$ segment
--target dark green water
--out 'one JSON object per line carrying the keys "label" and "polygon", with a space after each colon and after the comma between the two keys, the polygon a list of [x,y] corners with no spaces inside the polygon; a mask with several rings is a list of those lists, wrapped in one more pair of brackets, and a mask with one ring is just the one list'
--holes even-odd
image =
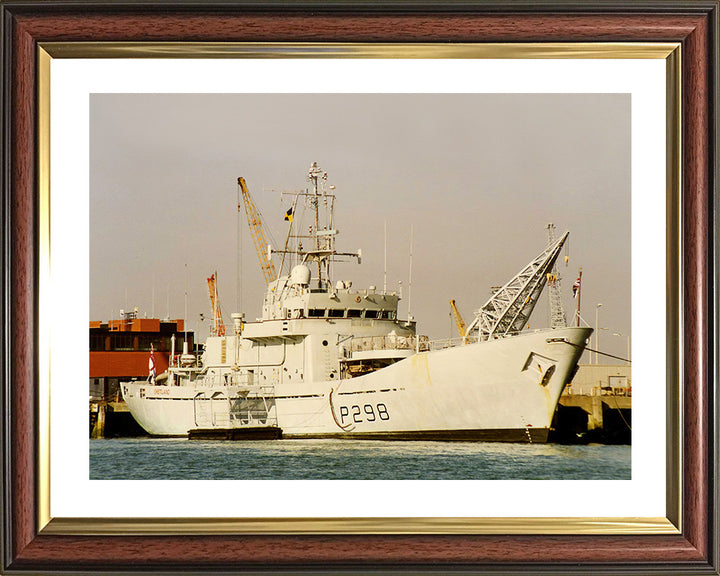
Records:
{"label": "dark green water", "polygon": [[631,447],[599,445],[576,446],[527,444],[359,441],[328,440],[230,441],[191,441],[184,439],[141,439],[90,440],[90,479],[357,479],[361,480],[384,479],[406,480],[413,479],[537,479],[550,480],[609,479],[631,479]]}

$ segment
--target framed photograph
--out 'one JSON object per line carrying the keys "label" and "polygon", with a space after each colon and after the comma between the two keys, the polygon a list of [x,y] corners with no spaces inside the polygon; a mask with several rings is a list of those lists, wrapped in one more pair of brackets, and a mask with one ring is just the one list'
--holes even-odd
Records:
{"label": "framed photograph", "polygon": [[[23,2],[3,1],[3,341],[3,569],[9,573],[137,573],[429,572],[718,573],[716,340],[717,2],[614,5],[579,3],[387,4],[369,3]],[[473,468],[457,440],[456,415],[440,414],[435,434],[383,431],[402,443],[419,439],[417,454],[376,453],[370,431],[400,415],[394,401],[349,401],[366,393],[338,387],[321,401],[327,423],[308,425],[310,412],[282,425],[291,436],[364,433],[330,458],[327,442],[303,464],[292,438],[283,450],[251,451],[252,469],[232,451],[219,453],[210,469],[202,449],[179,449],[171,439],[148,445],[88,441],[86,398],[88,320],[123,321],[142,293],[151,318],[182,316],[200,340],[230,329],[268,347],[272,342],[242,317],[228,318],[234,306],[252,314],[263,293],[245,277],[265,275],[272,296],[275,276],[309,289],[314,277],[326,300],[348,304],[278,308],[265,296],[264,318],[287,323],[321,315],[324,323],[346,322],[396,322],[391,348],[383,339],[382,362],[410,346],[416,353],[450,348],[453,338],[496,339],[480,308],[464,322],[457,306],[498,302],[515,289],[510,276],[554,284],[558,265],[568,292],[581,287],[583,257],[595,272],[592,303],[564,313],[597,332],[579,347],[627,362],[632,339],[632,422],[618,422],[633,443],[616,451],[570,451],[573,468],[536,446],[552,427],[523,416],[520,438],[508,427],[494,426],[511,444],[491,444]],[[174,340],[151,342],[148,384],[123,382],[116,387],[131,409],[172,389],[157,382],[190,371],[189,351],[176,349]],[[366,348],[339,333],[319,343],[345,358],[338,380],[368,375]],[[297,243],[242,240],[241,224],[253,196],[275,236],[296,231]],[[339,258],[362,260],[371,268],[360,289],[323,266],[328,241]],[[235,418],[262,419],[262,433],[273,432],[274,404],[246,398]],[[533,351],[520,378],[546,387],[557,366]],[[445,304],[429,323],[430,338],[414,337],[414,315],[431,311],[430,297]],[[192,317],[207,297],[187,277],[209,275],[211,317]],[[304,363],[296,371],[251,370],[253,378],[303,379]],[[518,308],[509,332],[539,328]],[[132,414],[152,434],[173,435],[154,421]],[[540,292],[512,293],[532,310]],[[319,219],[319,191],[332,219],[324,229]],[[170,357],[168,371],[156,381],[155,358]],[[490,436],[473,429],[473,457]],[[295,264],[269,279],[269,261]],[[543,295],[543,316],[561,313]],[[508,260],[491,268],[476,270],[480,260]],[[195,456],[203,461],[204,475],[191,472]],[[564,247],[566,225],[578,243]],[[287,352],[292,330],[277,337]],[[271,399],[288,407],[298,396]],[[370,307],[379,295],[393,305]],[[225,326],[216,306],[224,296]],[[193,266],[204,260],[220,272]],[[212,394],[208,415],[218,419]]]}

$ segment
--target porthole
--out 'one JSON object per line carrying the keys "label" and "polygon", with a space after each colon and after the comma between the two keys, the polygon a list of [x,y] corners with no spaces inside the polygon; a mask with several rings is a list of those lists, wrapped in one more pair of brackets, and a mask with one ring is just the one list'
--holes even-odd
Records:
{"label": "porthole", "polygon": [[327,340],[323,340],[322,343],[323,346],[328,346],[328,342]]}

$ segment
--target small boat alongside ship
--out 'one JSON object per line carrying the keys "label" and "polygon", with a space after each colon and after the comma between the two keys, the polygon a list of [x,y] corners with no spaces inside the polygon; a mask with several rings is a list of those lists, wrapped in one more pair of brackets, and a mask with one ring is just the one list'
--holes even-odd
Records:
{"label": "small boat alongside ship", "polygon": [[[350,259],[361,260],[361,253],[337,252],[334,216],[335,187],[326,187],[326,174],[313,162],[308,175],[312,188],[297,194],[286,218],[291,224],[284,248],[271,251],[281,256],[280,274],[275,274],[269,249],[263,265],[267,286],[260,319],[248,323],[241,312],[233,314],[231,327],[215,323],[201,356],[173,353],[168,371],[156,380],[122,382],[122,395],[135,420],[151,435],[205,438],[334,438],[404,440],[451,440],[545,442],[562,391],[573,376],[592,329],[579,327],[561,327],[530,331],[525,328],[569,233],[553,242],[486,301],[457,343],[435,343],[418,334],[415,319],[398,317],[399,291],[354,288],[350,281],[333,279],[333,263]],[[304,208],[312,224],[301,231],[293,223],[293,215]],[[243,178],[238,183],[246,193]]]}

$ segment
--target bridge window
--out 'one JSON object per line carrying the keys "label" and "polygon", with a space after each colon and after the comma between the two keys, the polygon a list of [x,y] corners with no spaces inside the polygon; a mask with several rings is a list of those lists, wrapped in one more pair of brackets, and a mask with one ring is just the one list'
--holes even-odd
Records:
{"label": "bridge window", "polygon": [[377,318],[378,316],[378,311],[376,310],[366,310],[365,314],[365,318]]}
{"label": "bridge window", "polygon": [[361,310],[349,309],[348,312],[347,316],[350,318],[360,318],[362,313],[362,311]]}
{"label": "bridge window", "polygon": [[324,317],[326,311],[323,309],[309,309],[308,311],[310,319],[311,318],[313,318]]}
{"label": "bridge window", "polygon": [[328,309],[329,317],[344,317],[345,313],[344,309]]}

